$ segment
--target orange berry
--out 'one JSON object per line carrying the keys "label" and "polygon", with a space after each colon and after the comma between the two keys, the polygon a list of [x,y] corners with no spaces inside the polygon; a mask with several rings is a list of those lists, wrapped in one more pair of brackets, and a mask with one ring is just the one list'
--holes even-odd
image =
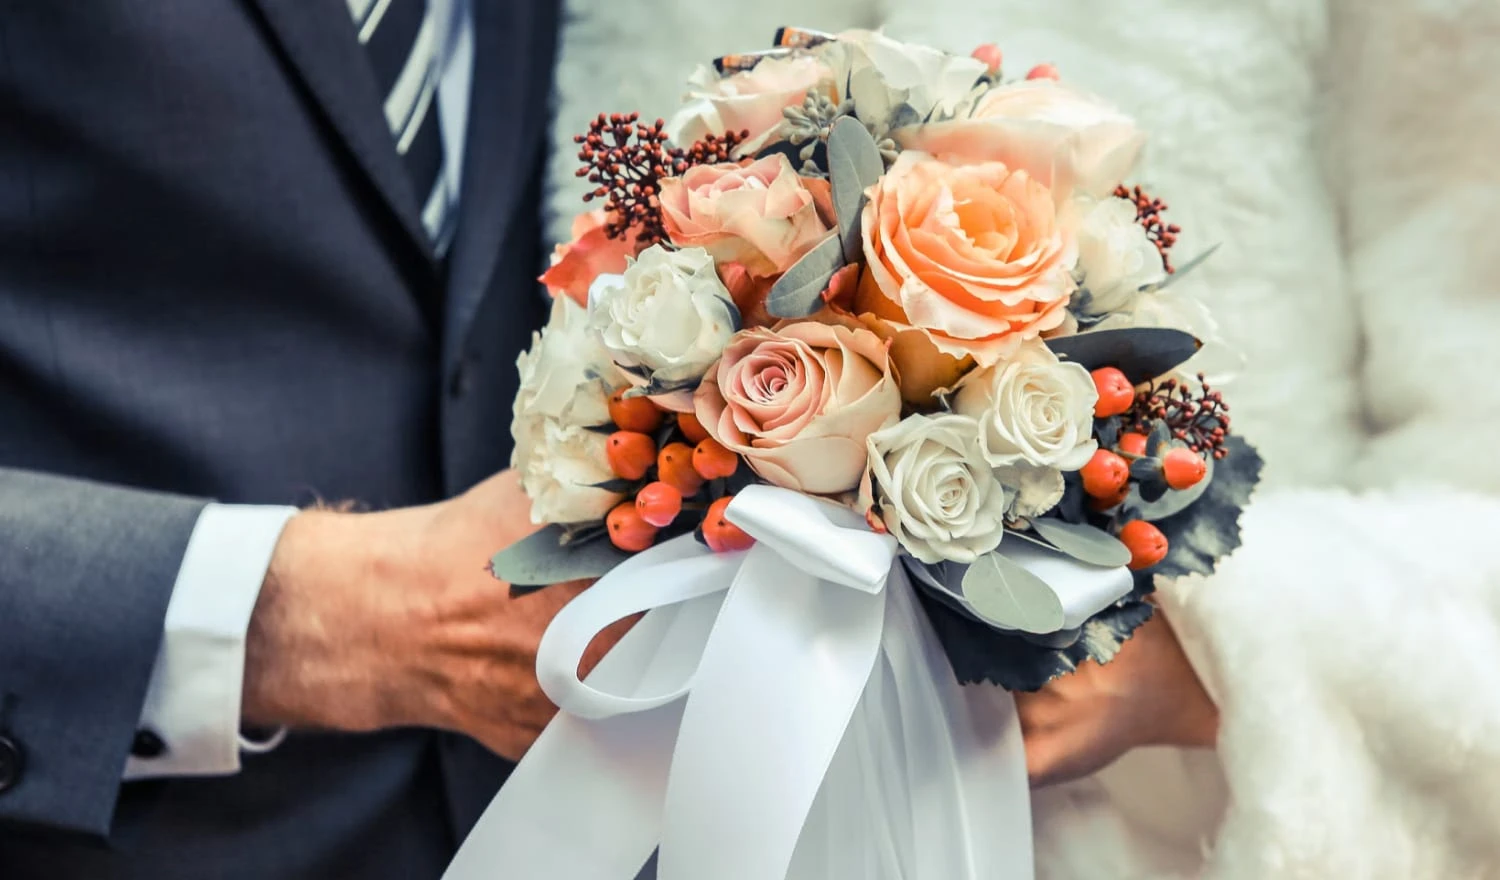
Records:
{"label": "orange berry", "polygon": [[682,496],[674,487],[659,481],[648,484],[640,489],[635,499],[636,509],[644,521],[655,527],[665,527],[671,524],[680,512],[682,507]]}
{"label": "orange berry", "polygon": [[1122,371],[1115,367],[1103,367],[1090,372],[1099,396],[1094,409],[1096,418],[1106,418],[1124,413],[1132,407],[1135,394],[1134,388]]}
{"label": "orange berry", "polygon": [[1114,496],[1096,498],[1091,496],[1088,500],[1088,504],[1091,510],[1102,512],[1110,510],[1124,503],[1130,494],[1130,485],[1127,481]]}
{"label": "orange berry", "polygon": [[1168,451],[1163,458],[1162,464],[1163,474],[1167,485],[1173,490],[1183,490],[1194,486],[1202,480],[1206,474],[1206,462],[1199,454],[1185,447],[1177,447]]}
{"label": "orange berry", "polygon": [[696,494],[705,480],[693,467],[694,449],[683,442],[674,442],[663,446],[657,458],[658,479],[675,489],[684,497]]}
{"label": "orange berry", "polygon": [[739,457],[712,438],[706,438],[695,446],[693,457],[693,467],[700,476],[707,480],[731,477],[737,470],[739,463]]}
{"label": "orange berry", "polygon": [[1145,457],[1148,439],[1145,434],[1133,432],[1122,433],[1119,439],[1117,445],[1120,452],[1139,457]]}
{"label": "orange berry", "polygon": [[679,429],[689,443],[696,444],[701,442],[709,436],[706,431],[693,413],[679,413],[677,418]]}
{"label": "orange berry", "polygon": [[1131,560],[1128,566],[1130,570],[1140,570],[1152,567],[1164,559],[1168,551],[1168,539],[1156,526],[1143,520],[1133,520],[1121,528],[1117,538],[1131,551]]}
{"label": "orange berry", "polygon": [[606,519],[607,530],[610,540],[617,548],[629,552],[639,552],[649,548],[654,542],[658,529],[644,520],[638,511],[634,502],[627,501],[621,503],[611,510]]}
{"label": "orange berry", "polygon": [[1045,79],[1056,80],[1060,80],[1060,73],[1057,67],[1050,63],[1045,63],[1034,66],[1027,74],[1025,79],[1030,80]]}
{"label": "orange berry", "polygon": [[1115,497],[1128,482],[1131,470],[1125,459],[1116,453],[1105,449],[1098,449],[1080,471],[1084,490],[1089,496],[1102,499]]}
{"label": "orange berry", "polygon": [[999,47],[991,42],[978,47],[971,53],[971,57],[985,63],[991,76],[998,74],[1002,66],[1003,55]]}
{"label": "orange berry", "polygon": [[656,459],[657,450],[653,438],[643,433],[623,430],[612,433],[607,441],[606,454],[611,469],[617,476],[629,480],[642,479]]}
{"label": "orange berry", "polygon": [[623,430],[652,434],[661,426],[664,417],[662,411],[645,396],[623,397],[627,389],[622,389],[611,396],[608,406],[610,417],[616,426]]}
{"label": "orange berry", "polygon": [[704,538],[711,550],[715,552],[731,552],[749,549],[755,543],[753,538],[725,518],[724,513],[732,499],[726,496],[713,502],[709,507],[702,525]]}

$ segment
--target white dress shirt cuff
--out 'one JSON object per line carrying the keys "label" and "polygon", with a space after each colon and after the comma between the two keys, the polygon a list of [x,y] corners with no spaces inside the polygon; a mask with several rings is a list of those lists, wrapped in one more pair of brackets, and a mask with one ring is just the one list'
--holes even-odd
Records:
{"label": "white dress shirt cuff", "polygon": [[164,636],[148,691],[139,727],[158,746],[155,756],[131,755],[124,770],[125,780],[161,777],[230,775],[239,771],[241,749],[258,753],[274,748],[280,742],[282,731],[259,743],[245,741],[240,732],[246,634],[259,592],[282,529],[297,510],[290,507],[208,504],[191,534],[166,612]]}

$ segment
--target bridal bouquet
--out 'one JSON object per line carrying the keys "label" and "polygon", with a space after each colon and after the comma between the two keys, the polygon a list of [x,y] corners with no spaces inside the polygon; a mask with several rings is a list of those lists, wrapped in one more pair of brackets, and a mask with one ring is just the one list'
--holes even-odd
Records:
{"label": "bridal bouquet", "polygon": [[[861,30],[834,35],[783,28],[773,50],[722,58],[694,74],[685,106],[668,122],[602,114],[576,142],[597,210],[580,216],[542,279],[555,298],[549,324],[519,363],[523,386],[514,408],[515,460],[541,532],[497,554],[492,568],[518,592],[576,578],[604,577],[565,609],[543,639],[537,672],[562,711],[469,842],[450,876],[479,876],[491,853],[529,851],[521,874],[629,880],[657,847],[662,880],[1029,876],[1025,767],[1008,690],[1035,689],[1087,658],[1106,663],[1149,614],[1153,576],[1206,573],[1238,543],[1238,514],[1258,477],[1260,458],[1233,433],[1222,394],[1184,368],[1214,327],[1204,308],[1173,286],[1198,260],[1174,268],[1166,206],[1129,179],[1145,140],[1130,117],[1063,82],[1049,64],[1008,79],[993,45],[959,57]],[[642,611],[650,612],[585,682],[577,678],[579,656],[602,626]],[[589,839],[557,843],[555,821],[588,813]]]}

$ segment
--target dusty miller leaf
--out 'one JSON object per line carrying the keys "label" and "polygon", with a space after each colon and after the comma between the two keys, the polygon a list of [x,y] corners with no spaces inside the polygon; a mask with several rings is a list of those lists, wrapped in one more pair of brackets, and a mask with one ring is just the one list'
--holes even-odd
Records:
{"label": "dusty miller leaf", "polygon": [[876,183],[884,172],[884,164],[875,141],[863,124],[846,115],[835,122],[827,139],[827,159],[831,181],[833,202],[837,216],[839,234],[845,262],[856,262],[862,250],[861,223],[866,189]]}
{"label": "dusty miller leaf", "polygon": [[1123,372],[1132,384],[1140,384],[1164,375],[1193,357],[1203,344],[1189,333],[1170,328],[1138,327],[1096,331],[1048,340],[1047,344],[1059,357],[1079,363],[1090,371],[1107,366],[1115,366]]}
{"label": "dusty miller leaf", "polygon": [[1169,549],[1166,558],[1158,565],[1136,574],[1137,590],[1149,592],[1155,574],[1178,577],[1190,574],[1212,574],[1217,563],[1240,545],[1240,516],[1260,478],[1263,462],[1256,450],[1240,436],[1232,435],[1226,440],[1227,456],[1214,463],[1214,477],[1200,498],[1182,511],[1154,523],[1168,539]]}
{"label": "dusty miller leaf", "polygon": [[512,585],[512,595],[523,595],[549,585],[574,580],[601,577],[629,557],[606,540],[592,540],[562,544],[567,529],[553,524],[498,552],[491,560],[491,571],[496,578]]}
{"label": "dusty miller leaf", "polygon": [[844,265],[842,246],[838,235],[832,233],[799,260],[773,285],[765,305],[772,315],[782,318],[804,318],[816,312],[822,305],[822,295],[834,273]]}

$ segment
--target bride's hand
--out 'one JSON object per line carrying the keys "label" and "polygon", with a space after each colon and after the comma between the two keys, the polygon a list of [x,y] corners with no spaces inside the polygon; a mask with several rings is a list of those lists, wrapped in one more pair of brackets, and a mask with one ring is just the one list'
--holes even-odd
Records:
{"label": "bride's hand", "polygon": [[1044,786],[1084,776],[1103,768],[1134,747],[1153,745],[1213,747],[1217,734],[1218,712],[1188,662],[1172,630],[1159,611],[1125,643],[1114,661],[1103,665],[1087,660],[1074,673],[1055,680],[1036,693],[1016,693],[1030,776],[1033,786]]}

